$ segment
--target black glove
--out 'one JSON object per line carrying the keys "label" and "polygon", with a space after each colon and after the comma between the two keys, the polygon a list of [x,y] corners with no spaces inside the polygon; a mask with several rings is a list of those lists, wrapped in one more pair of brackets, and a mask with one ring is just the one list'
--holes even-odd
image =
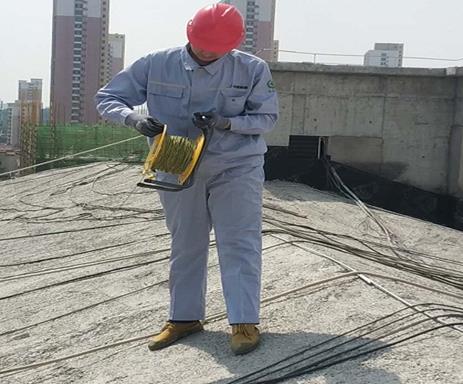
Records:
{"label": "black glove", "polygon": [[125,124],[134,128],[140,133],[145,136],[149,137],[153,137],[163,132],[164,125],[156,119],[150,116],[145,115],[141,115],[137,113],[133,113],[128,115],[125,120]]}
{"label": "black glove", "polygon": [[201,129],[206,128],[212,128],[222,130],[230,130],[231,124],[230,119],[222,116],[213,111],[209,111],[207,112],[195,112],[192,120],[195,126]]}

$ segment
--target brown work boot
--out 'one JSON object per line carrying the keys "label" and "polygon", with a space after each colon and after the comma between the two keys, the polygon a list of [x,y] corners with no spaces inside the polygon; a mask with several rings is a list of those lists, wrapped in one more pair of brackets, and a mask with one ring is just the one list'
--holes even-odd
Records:
{"label": "brown work boot", "polygon": [[260,339],[260,333],[257,327],[253,324],[236,324],[232,325],[231,348],[235,355],[240,355],[245,354],[252,351],[258,346]]}
{"label": "brown work boot", "polygon": [[148,348],[152,351],[164,348],[172,344],[178,340],[192,334],[203,330],[203,326],[200,321],[196,321],[184,323],[177,323],[168,321],[164,326],[159,333],[150,339],[148,346]]}

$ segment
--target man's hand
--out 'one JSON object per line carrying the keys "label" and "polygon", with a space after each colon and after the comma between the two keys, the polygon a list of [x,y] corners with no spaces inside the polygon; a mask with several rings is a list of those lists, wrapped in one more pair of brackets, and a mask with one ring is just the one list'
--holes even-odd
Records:
{"label": "man's hand", "polygon": [[145,136],[149,137],[153,137],[163,132],[164,125],[156,119],[150,116],[137,114],[138,113],[133,113],[128,115],[125,121],[125,124],[134,128],[140,133]]}
{"label": "man's hand", "polygon": [[209,111],[207,112],[198,112],[194,113],[193,122],[195,126],[201,129],[206,128],[210,128],[222,130],[230,130],[231,124],[231,120],[220,115],[213,111]]}

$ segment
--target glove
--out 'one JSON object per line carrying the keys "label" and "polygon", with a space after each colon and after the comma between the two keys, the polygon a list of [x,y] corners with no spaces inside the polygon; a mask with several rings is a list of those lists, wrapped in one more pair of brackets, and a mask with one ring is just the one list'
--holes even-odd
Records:
{"label": "glove", "polygon": [[125,124],[134,128],[140,133],[145,136],[149,137],[153,137],[163,132],[164,125],[156,119],[150,116],[145,115],[141,115],[137,113],[132,113],[126,117]]}
{"label": "glove", "polygon": [[230,119],[222,116],[213,111],[206,112],[195,112],[193,119],[193,124],[197,127],[201,129],[208,128],[223,130],[230,130],[231,126],[231,122]]}

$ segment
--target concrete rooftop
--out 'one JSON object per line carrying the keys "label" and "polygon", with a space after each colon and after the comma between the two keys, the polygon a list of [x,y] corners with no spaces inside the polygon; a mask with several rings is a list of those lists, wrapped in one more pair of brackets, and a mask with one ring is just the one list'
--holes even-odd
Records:
{"label": "concrete rooftop", "polygon": [[[167,349],[153,353],[146,348],[146,338],[157,331],[166,319],[168,306],[168,269],[169,239],[157,195],[154,191],[134,188],[140,177],[140,167],[113,163],[100,163],[76,168],[50,171],[0,183],[0,380],[1,384],[34,383],[260,383],[299,373],[297,377],[286,379],[286,383],[374,383],[378,384],[419,383],[457,384],[463,382],[462,327],[448,327],[443,324],[463,322],[463,302],[463,233],[393,213],[372,209],[374,219],[351,201],[298,184],[283,182],[268,182],[265,189],[262,313],[262,344],[254,353],[241,357],[233,356],[228,346],[228,326],[225,316],[215,247],[212,241],[208,287],[208,321],[205,332],[193,336]],[[426,313],[430,318],[416,310],[433,309]],[[407,307],[425,303],[430,306]],[[282,364],[268,366],[287,358]]]}

